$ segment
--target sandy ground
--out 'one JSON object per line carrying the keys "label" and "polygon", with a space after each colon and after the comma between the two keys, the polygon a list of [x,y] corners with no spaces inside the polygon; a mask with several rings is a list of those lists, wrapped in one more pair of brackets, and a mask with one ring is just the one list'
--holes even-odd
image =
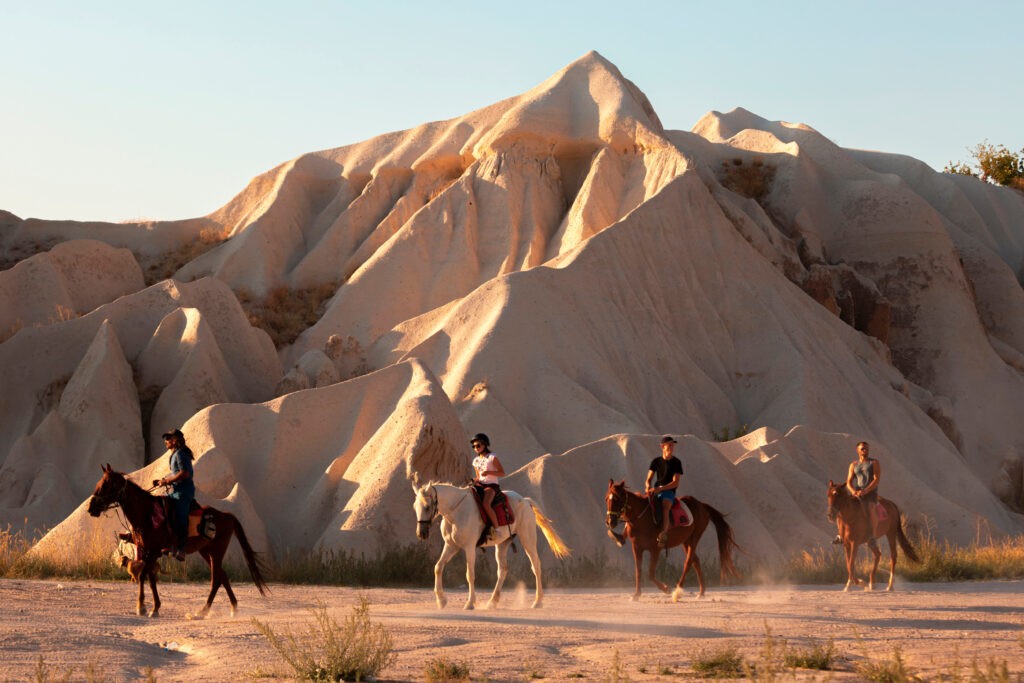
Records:
{"label": "sandy ground", "polygon": [[[232,619],[225,596],[219,595],[209,619],[189,620],[205,599],[204,584],[163,584],[161,617],[154,619],[134,615],[134,586],[124,583],[0,580],[0,657],[3,680],[34,680],[40,654],[52,674],[62,675],[73,666],[80,681],[89,662],[109,680],[135,680],[150,666],[159,681],[225,681],[249,679],[253,671],[285,670],[250,620],[254,617],[279,629],[303,630],[318,600],[341,622],[362,593],[370,599],[371,617],[391,629],[397,652],[397,662],[382,674],[381,680],[424,680],[425,663],[441,655],[468,665],[474,680],[504,681],[549,680],[608,680],[617,655],[622,676],[632,681],[697,679],[690,667],[693,653],[735,645],[749,658],[757,658],[764,646],[766,626],[795,646],[832,638],[843,655],[831,680],[860,680],[854,669],[868,650],[875,659],[891,659],[893,645],[900,644],[907,664],[926,679],[934,679],[958,660],[967,667],[972,658],[1007,660],[1012,673],[1024,671],[1024,581],[947,584],[899,584],[895,593],[840,592],[839,587],[747,588],[714,588],[700,601],[689,591],[679,603],[648,591],[638,603],[631,602],[627,590],[548,590],[541,610],[528,609],[532,593],[520,584],[505,592],[499,609],[483,609],[486,591],[474,611],[464,611],[465,589],[450,589],[447,609],[438,610],[429,589],[366,589],[273,585],[270,596],[262,599],[251,585],[238,585],[239,614]],[[800,673],[800,680],[826,680],[824,672]]]}

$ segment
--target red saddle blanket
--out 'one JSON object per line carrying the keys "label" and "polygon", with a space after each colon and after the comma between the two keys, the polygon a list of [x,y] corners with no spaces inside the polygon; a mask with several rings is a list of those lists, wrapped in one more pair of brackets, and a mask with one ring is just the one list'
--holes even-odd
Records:
{"label": "red saddle blanket", "polygon": [[679,526],[687,526],[693,522],[688,509],[678,498],[673,501],[673,505],[670,509],[670,526],[674,527]]}
{"label": "red saddle blanket", "polygon": [[[512,510],[504,493],[498,490],[492,503],[492,507],[498,522],[498,527],[511,525],[515,520]],[[477,506],[482,519],[485,525],[490,524],[490,520],[484,509],[483,504],[482,494],[478,487],[474,486],[472,488]]]}

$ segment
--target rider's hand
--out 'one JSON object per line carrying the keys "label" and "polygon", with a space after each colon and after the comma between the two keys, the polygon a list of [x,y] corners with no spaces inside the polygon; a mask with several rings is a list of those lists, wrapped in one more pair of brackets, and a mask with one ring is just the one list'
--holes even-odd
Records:
{"label": "rider's hand", "polygon": [[162,481],[160,480],[153,480],[153,486],[156,487],[162,485]]}

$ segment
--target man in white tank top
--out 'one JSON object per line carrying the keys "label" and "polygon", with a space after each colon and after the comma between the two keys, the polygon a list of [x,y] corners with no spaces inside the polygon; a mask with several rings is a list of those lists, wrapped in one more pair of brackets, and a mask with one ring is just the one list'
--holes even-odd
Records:
{"label": "man in white tank top", "polygon": [[498,526],[497,517],[492,507],[492,503],[498,488],[498,478],[506,475],[501,463],[497,456],[491,452],[489,447],[490,443],[487,434],[477,433],[471,441],[471,445],[477,454],[472,463],[475,474],[474,483],[482,490],[483,508],[490,521],[492,532]]}

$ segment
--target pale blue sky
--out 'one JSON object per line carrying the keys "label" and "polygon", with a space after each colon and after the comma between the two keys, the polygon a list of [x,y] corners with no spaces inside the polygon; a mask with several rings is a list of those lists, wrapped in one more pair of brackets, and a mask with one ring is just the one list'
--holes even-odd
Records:
{"label": "pale blue sky", "polygon": [[591,49],[599,51],[645,92],[667,128],[689,130],[705,112],[742,106],[766,118],[807,123],[841,145],[912,155],[939,169],[950,159],[968,159],[966,148],[986,138],[1016,150],[1024,146],[1024,78],[1020,61],[1024,2],[601,2],[349,2],[246,3],[180,0],[176,3],[0,1],[4,65],[0,69],[0,207],[21,216],[86,220],[169,219],[204,215],[222,206],[254,176],[302,153],[349,144],[382,133],[459,115],[530,89]]}

